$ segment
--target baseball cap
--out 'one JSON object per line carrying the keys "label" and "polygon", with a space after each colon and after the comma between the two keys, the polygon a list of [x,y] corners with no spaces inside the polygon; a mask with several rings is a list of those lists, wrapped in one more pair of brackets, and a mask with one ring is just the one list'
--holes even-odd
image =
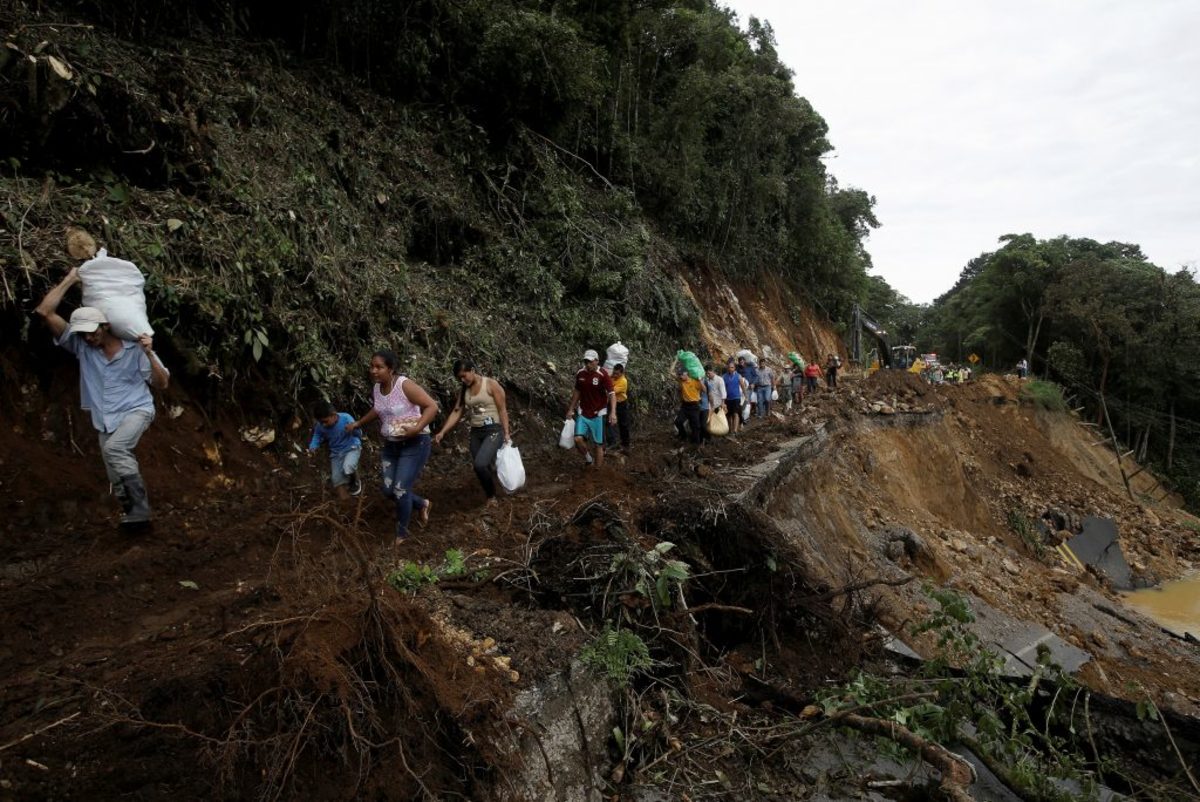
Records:
{"label": "baseball cap", "polygon": [[71,315],[67,334],[84,333],[90,333],[96,331],[100,325],[108,323],[106,316],[100,309],[92,307],[79,307]]}
{"label": "baseball cap", "polygon": [[583,358],[584,362],[593,361],[598,361],[599,357],[598,352],[592,349],[590,349],[585,351]]}

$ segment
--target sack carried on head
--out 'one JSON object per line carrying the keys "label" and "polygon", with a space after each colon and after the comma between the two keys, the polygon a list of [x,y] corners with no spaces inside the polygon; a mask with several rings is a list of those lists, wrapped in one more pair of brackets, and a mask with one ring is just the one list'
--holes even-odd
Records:
{"label": "sack carried on head", "polygon": [[682,364],[688,375],[693,379],[701,379],[705,374],[703,366],[698,358],[693,352],[681,350],[677,352],[676,359]]}
{"label": "sack carried on head", "polygon": [[605,369],[611,371],[614,366],[618,364],[628,366],[629,349],[619,341],[608,347],[604,364]]}
{"label": "sack carried on head", "polygon": [[146,279],[134,263],[108,256],[106,250],[101,249],[96,256],[85,263],[78,269],[82,285],[82,305],[99,308],[105,314],[113,334],[123,339],[132,340],[143,334],[153,335],[153,330],[149,324],[143,287]]}
{"label": "sack carried on head", "polygon": [[747,349],[742,349],[737,352],[736,356],[739,360],[744,358],[748,365],[757,366],[758,360],[756,356],[752,352]]}

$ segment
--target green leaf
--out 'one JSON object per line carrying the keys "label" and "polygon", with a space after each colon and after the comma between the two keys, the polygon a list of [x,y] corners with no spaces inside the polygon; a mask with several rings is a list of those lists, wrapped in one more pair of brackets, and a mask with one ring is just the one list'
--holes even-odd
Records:
{"label": "green leaf", "polygon": [[108,187],[108,200],[119,203],[127,203],[130,198],[129,188],[123,183],[114,183]]}
{"label": "green leaf", "polygon": [[181,587],[194,590],[199,590],[199,585],[195,582],[191,580],[180,580],[178,583]]}
{"label": "green leaf", "polygon": [[665,575],[660,575],[657,580],[655,585],[659,603],[663,607],[671,607],[671,602],[669,580]]}
{"label": "green leaf", "polygon": [[170,232],[176,231],[184,225],[183,221],[177,218],[169,218],[166,222],[167,227]]}
{"label": "green leaf", "polygon": [[690,573],[690,566],[685,562],[677,560],[673,560],[666,563],[661,571],[661,576],[674,580],[681,581],[688,580]]}
{"label": "green leaf", "polygon": [[256,339],[252,345],[252,354],[255,361],[257,362],[261,360],[263,349],[262,343]]}

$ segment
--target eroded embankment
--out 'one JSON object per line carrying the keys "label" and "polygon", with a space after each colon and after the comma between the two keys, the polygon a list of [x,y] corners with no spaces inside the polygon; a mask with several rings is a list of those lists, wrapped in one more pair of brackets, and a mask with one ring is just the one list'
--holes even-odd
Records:
{"label": "eroded embankment", "polygon": [[[784,460],[748,494],[803,549],[810,581],[835,587],[866,577],[905,573],[967,593],[998,622],[993,630],[980,630],[1004,652],[1020,642],[1019,625],[1031,625],[1024,634],[1034,641],[1049,632],[1061,639],[1063,659],[1086,663],[1080,675],[1097,690],[1120,697],[1148,693],[1161,705],[1192,716],[1200,690],[1197,672],[1179,667],[1200,665],[1193,647],[1122,605],[1104,576],[1066,564],[1052,545],[1074,531],[1044,532],[1036,526],[1045,513],[1076,528],[1085,516],[1111,517],[1119,527],[1121,544],[1137,576],[1149,581],[1189,570],[1198,544],[1185,514],[1170,506],[1129,500],[1112,465],[1111,452],[1093,451],[1086,433],[1065,415],[1039,412],[1018,402],[1015,386],[993,378],[971,388],[947,388],[936,394],[937,412],[867,417],[847,422],[829,437],[818,459]],[[929,601],[916,583],[880,591],[880,616],[895,633],[929,611]]]}

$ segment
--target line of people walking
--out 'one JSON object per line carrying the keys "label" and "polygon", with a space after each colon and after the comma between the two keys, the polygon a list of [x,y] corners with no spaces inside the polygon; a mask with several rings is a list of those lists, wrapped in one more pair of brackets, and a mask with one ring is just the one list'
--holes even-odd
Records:
{"label": "line of people walking", "polygon": [[[425,388],[399,371],[400,359],[394,351],[383,348],[372,353],[368,370],[372,383],[372,406],[358,418],[324,400],[313,406],[309,454],[328,449],[330,483],[340,499],[360,495],[363,487],[359,474],[364,428],[377,422],[382,443],[379,468],[380,490],[394,507],[396,544],[409,538],[412,519],[428,524],[434,504],[415,489],[433,450],[462,420],[467,419],[472,467],[489,506],[496,504],[498,456],[512,438],[505,390],[499,381],[481,374],[470,360],[458,359],[451,368],[459,386],[450,411],[435,435],[432,428],[440,406]],[[82,407],[91,413],[108,479],[122,510],[121,525],[145,525],[151,520],[148,493],[133,451],[155,415],[150,387],[165,389],[171,375],[153,349],[152,335],[144,334],[133,341],[117,337],[101,309],[80,306],[66,321],[56,311],[69,289],[81,281],[75,268],[36,307],[59,345],[72,353],[80,362]],[[795,368],[780,378],[768,362],[759,363],[748,351],[726,362],[720,373],[714,364],[702,365],[693,353],[681,352],[671,374],[678,384],[679,408],[673,424],[679,437],[698,445],[716,434],[737,433],[750,419],[770,416],[782,382],[797,404],[804,397],[804,388],[797,389]],[[602,367],[597,350],[585,350],[565,411],[569,445],[581,455],[585,465],[603,466],[607,448],[632,449],[630,382],[625,363],[629,351],[618,343],[609,348],[610,363]],[[811,364],[803,371],[809,393],[816,389]],[[836,364],[827,375],[827,384],[836,387]]]}

